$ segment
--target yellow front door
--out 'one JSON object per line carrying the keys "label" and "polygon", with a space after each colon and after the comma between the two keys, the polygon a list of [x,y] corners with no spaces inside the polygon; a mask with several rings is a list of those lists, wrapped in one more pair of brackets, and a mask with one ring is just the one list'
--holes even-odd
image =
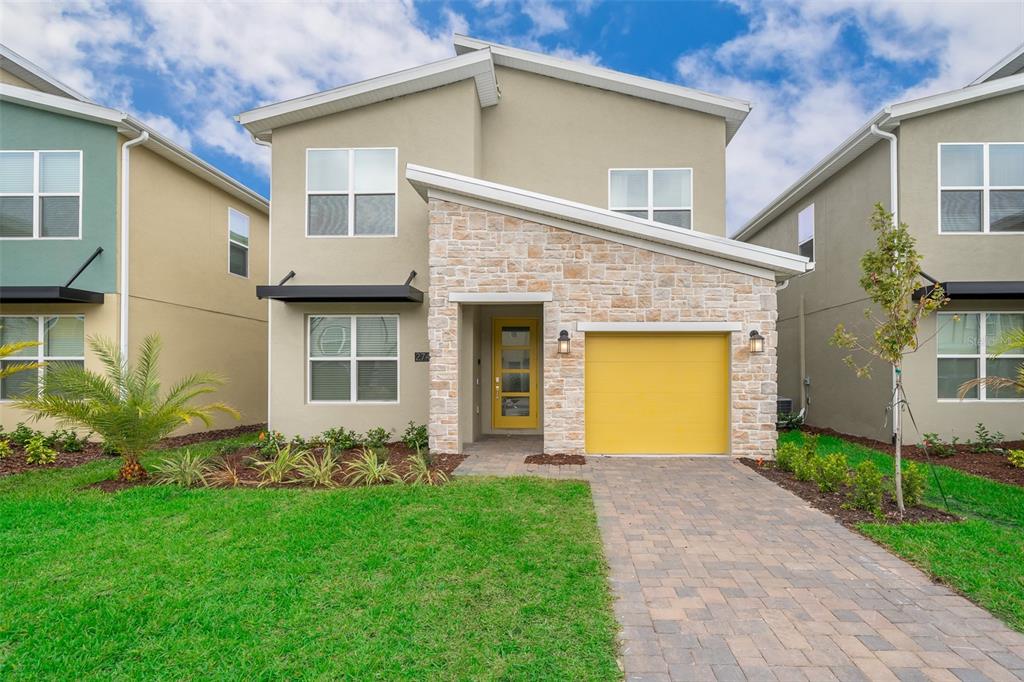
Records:
{"label": "yellow front door", "polygon": [[587,452],[598,454],[725,454],[729,448],[729,337],[724,334],[613,333],[608,334],[587,333],[585,340],[585,442]]}
{"label": "yellow front door", "polygon": [[538,364],[539,348],[538,321],[534,319],[497,319],[493,320],[492,420],[492,427],[496,429],[536,429],[539,423]]}

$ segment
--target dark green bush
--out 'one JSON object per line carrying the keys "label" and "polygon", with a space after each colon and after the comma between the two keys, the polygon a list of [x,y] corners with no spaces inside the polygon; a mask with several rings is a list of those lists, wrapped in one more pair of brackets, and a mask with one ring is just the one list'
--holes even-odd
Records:
{"label": "dark green bush", "polygon": [[417,425],[412,421],[410,421],[402,437],[402,442],[410,449],[418,451],[422,451],[427,449],[429,440],[427,427],[425,424]]}
{"label": "dark green bush", "polygon": [[365,445],[372,449],[380,449],[387,445],[394,431],[384,429],[383,427],[377,427],[367,431],[362,440]]}
{"label": "dark green bush", "polygon": [[360,446],[361,442],[357,433],[353,430],[348,430],[343,427],[337,427],[326,430],[315,439],[321,444],[328,445],[334,450],[339,452],[351,449]]}
{"label": "dark green bush", "polygon": [[918,506],[921,504],[927,487],[927,479],[923,466],[911,462],[904,461],[901,466],[902,472],[901,477],[902,481],[904,504],[909,507]]}

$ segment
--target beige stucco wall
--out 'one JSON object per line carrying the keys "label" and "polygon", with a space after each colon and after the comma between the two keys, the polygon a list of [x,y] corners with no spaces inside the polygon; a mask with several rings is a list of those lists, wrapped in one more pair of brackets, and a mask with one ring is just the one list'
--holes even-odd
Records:
{"label": "beige stucco wall", "polygon": [[[442,452],[459,450],[463,442],[460,391],[467,368],[460,363],[459,304],[449,300],[450,293],[477,292],[509,293],[550,292],[553,300],[543,304],[543,354],[544,452],[584,452],[584,372],[586,333],[575,331],[569,356],[557,355],[557,337],[559,329],[575,329],[578,322],[720,321],[740,323],[741,331],[731,333],[731,451],[733,455],[772,456],[775,447],[776,349],[775,281],[710,266],[473,207],[431,199],[430,227],[430,436],[431,448]],[[765,354],[750,354],[747,333],[756,327],[768,340]]]}
{"label": "beige stucco wall", "polygon": [[[868,223],[875,202],[889,207],[889,144],[881,141],[754,235],[749,242],[797,253],[797,214],[813,202],[815,215],[815,271],[792,280],[779,295],[779,395],[793,399],[796,411],[805,396],[807,424],[887,440],[891,429],[885,423],[885,410],[892,387],[888,371],[875,371],[871,379],[859,378],[842,362],[846,353],[828,345],[828,340],[839,322],[858,335],[870,338],[871,328],[862,313],[869,304],[859,284],[859,256],[874,246],[874,237]],[[804,376],[810,378],[810,386],[802,386]],[[801,336],[801,308],[803,312],[803,332]]]}
{"label": "beige stucco wall", "polygon": [[501,93],[500,103],[482,111],[483,177],[489,180],[602,207],[608,207],[608,172],[609,168],[693,167],[694,229],[713,234],[725,236],[725,121],[719,117],[503,67],[496,68]]}
{"label": "beige stucco wall", "polygon": [[992,280],[1024,280],[1024,234],[939,234],[938,229],[939,196],[938,191],[938,144],[948,142],[1024,142],[1024,92],[1018,92],[908,120],[901,124],[899,150],[901,220],[910,226],[925,257],[925,269],[931,275],[943,281]]}
{"label": "beige stucco wall", "polygon": [[[119,295],[115,294],[105,294],[105,303],[98,305],[59,304],[6,304],[0,307],[0,315],[27,316],[64,315],[83,315],[85,319],[85,337],[100,336],[112,339],[117,339]],[[56,421],[47,419],[32,423],[30,414],[14,408],[10,402],[0,400],[0,426],[5,430],[13,429],[18,422],[30,423],[34,428],[49,431],[57,427]],[[91,352],[86,341],[85,356],[85,368],[99,372],[103,372],[103,367],[96,355]]]}
{"label": "beige stucco wall", "polygon": [[[160,373],[167,384],[185,375],[199,371],[214,371],[229,382],[209,399],[225,401],[243,413],[241,423],[225,416],[218,418],[216,428],[266,421],[267,331],[267,302],[256,299],[255,286],[267,282],[268,218],[265,212],[245,203],[141,146],[131,149],[129,353],[147,334],[159,333],[164,345]],[[245,278],[228,273],[228,207],[246,214],[250,220],[249,277]],[[199,422],[182,430],[191,431],[206,428]]]}

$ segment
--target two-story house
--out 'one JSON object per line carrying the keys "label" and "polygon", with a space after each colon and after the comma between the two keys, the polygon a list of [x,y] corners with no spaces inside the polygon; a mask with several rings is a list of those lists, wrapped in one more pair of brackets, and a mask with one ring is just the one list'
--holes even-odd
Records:
{"label": "two-story house", "polygon": [[737,238],[751,243],[801,253],[815,260],[814,272],[793,280],[779,296],[779,358],[780,394],[793,399],[797,410],[804,409],[808,424],[883,440],[891,439],[893,383],[890,370],[877,367],[870,380],[858,378],[841,362],[846,353],[827,344],[838,322],[870,339],[871,327],[862,314],[868,303],[859,285],[860,256],[875,245],[868,222],[874,203],[881,203],[910,228],[923,255],[924,276],[942,282],[951,301],[941,312],[923,321],[919,349],[907,358],[903,381],[916,426],[907,423],[906,438],[913,441],[930,432],[946,438],[970,438],[979,422],[1012,438],[1024,431],[1024,397],[1009,390],[976,389],[960,400],[959,387],[969,379],[988,376],[1013,376],[1024,356],[992,357],[988,350],[1006,330],[1024,327],[1024,44],[974,82],[958,90],[887,106],[742,227]]}
{"label": "two-story house", "polygon": [[431,449],[453,453],[489,434],[542,434],[545,452],[765,454],[775,449],[775,289],[779,281],[807,270],[806,258],[725,239],[725,148],[750,110],[747,102],[457,35],[456,57],[250,111],[237,118],[257,139],[272,143],[271,284],[257,291],[271,300],[269,419],[272,428],[308,435],[330,427],[402,429],[409,421],[429,424]]}
{"label": "two-story house", "polygon": [[[130,116],[92,102],[16,53],[0,45],[0,339],[3,343],[25,340],[41,343],[10,361],[75,362],[101,371],[103,365],[90,353],[87,338],[94,335],[116,340],[128,357],[147,334],[158,333],[163,342],[161,370],[168,382],[198,371],[215,371],[229,380],[216,396],[240,410],[245,424],[265,421],[267,305],[252,298],[253,285],[267,278],[268,200]],[[37,372],[18,373],[0,382],[0,425],[7,430],[30,416],[11,407],[10,398],[37,385]],[[227,427],[238,423],[222,416],[216,426]]]}

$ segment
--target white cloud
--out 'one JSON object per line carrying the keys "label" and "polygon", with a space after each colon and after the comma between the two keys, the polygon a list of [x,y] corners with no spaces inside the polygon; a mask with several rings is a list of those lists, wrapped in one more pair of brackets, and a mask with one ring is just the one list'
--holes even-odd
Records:
{"label": "white cloud", "polygon": [[530,19],[534,25],[533,33],[538,36],[563,31],[568,28],[567,13],[547,0],[525,0],[521,9]]}
{"label": "white cloud", "polygon": [[[720,45],[682,55],[676,65],[679,76],[687,85],[752,101],[753,110],[727,150],[728,218],[730,234],[859,127],[884,104],[964,86],[1017,44],[1024,33],[1024,4],[1000,2],[902,3],[854,0],[837,0],[827,3],[802,0],[756,4],[735,0],[734,4],[748,17],[749,30]],[[909,87],[894,82],[893,69],[917,68],[927,75]],[[848,48],[846,40],[858,35],[869,47],[867,55]]]}
{"label": "white cloud", "polygon": [[193,142],[192,134],[187,130],[183,128],[170,118],[166,116],[152,113],[139,113],[135,116],[144,123],[182,147],[186,149],[191,149]]}
{"label": "white cloud", "polygon": [[206,114],[196,131],[196,135],[207,145],[242,160],[260,172],[267,178],[270,174],[270,149],[255,144],[247,133],[230,117],[220,112],[212,111]]}

